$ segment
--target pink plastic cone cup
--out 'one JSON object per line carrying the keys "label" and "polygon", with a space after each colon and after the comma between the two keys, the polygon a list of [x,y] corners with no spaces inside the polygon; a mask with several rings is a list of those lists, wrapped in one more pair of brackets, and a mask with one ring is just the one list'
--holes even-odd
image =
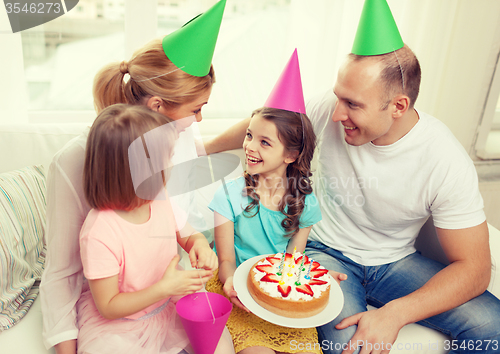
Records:
{"label": "pink plastic cone cup", "polygon": [[[196,354],[213,354],[216,348],[225,325],[228,319],[232,309],[231,302],[223,296],[215,293],[207,292],[206,294],[201,292],[185,296],[178,301],[176,305],[176,310],[180,317],[191,344]],[[215,318],[215,322],[210,307],[207,301],[207,295]]]}

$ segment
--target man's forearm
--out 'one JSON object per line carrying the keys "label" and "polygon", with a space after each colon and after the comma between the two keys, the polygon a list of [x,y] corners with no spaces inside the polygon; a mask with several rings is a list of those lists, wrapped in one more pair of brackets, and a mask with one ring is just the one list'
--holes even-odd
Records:
{"label": "man's forearm", "polygon": [[490,278],[490,271],[481,272],[464,262],[455,262],[446,267],[429,280],[424,286],[412,293],[406,296],[388,303],[386,307],[395,313],[399,313],[404,324],[414,323],[452,309],[483,293],[488,285]]}

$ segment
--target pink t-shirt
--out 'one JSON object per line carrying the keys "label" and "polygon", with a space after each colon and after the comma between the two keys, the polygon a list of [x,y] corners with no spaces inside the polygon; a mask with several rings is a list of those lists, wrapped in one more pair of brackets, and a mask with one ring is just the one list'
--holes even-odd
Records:
{"label": "pink t-shirt", "polygon": [[[134,224],[127,221],[122,218],[112,210],[100,211],[93,209],[88,214],[80,234],[80,250],[84,273],[86,279],[100,279],[118,275],[120,292],[132,292],[141,290],[150,286],[160,280],[173,257],[177,254],[176,221],[185,216],[178,216],[177,207],[175,217],[169,200],[155,200],[150,205],[150,219],[144,224]],[[169,299],[164,299],[126,318],[137,319],[165,303]]]}

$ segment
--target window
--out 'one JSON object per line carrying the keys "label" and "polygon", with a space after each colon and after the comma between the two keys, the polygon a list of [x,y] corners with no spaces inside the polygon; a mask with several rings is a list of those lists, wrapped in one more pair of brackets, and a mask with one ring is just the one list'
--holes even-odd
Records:
{"label": "window", "polygon": [[25,73],[28,90],[30,111],[93,111],[92,92],[93,76],[105,63],[121,59],[124,52],[124,31],[123,8],[115,6],[113,12],[108,11],[107,5],[112,3],[106,2],[103,7],[103,0],[87,0],[79,2],[76,10],[71,11],[56,19],[39,26],[21,32]]}
{"label": "window", "polygon": [[500,59],[500,52],[497,58],[496,67],[493,75],[486,99],[486,101],[478,130],[477,140],[475,145],[476,151],[476,155],[483,160],[500,159]]}

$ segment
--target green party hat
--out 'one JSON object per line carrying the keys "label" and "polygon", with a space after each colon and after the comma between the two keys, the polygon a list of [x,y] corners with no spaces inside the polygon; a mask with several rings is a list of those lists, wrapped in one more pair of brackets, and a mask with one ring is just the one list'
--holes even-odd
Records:
{"label": "green party hat", "polygon": [[201,77],[207,75],[209,72],[220,27],[225,6],[227,0],[221,0],[204,13],[191,20],[179,29],[163,38],[162,43],[163,49],[168,58],[179,68],[190,75]]}
{"label": "green party hat", "polygon": [[367,56],[378,55],[388,53],[402,48],[404,44],[396,24],[386,0],[365,0],[364,6],[361,15],[352,49],[352,54]]}

